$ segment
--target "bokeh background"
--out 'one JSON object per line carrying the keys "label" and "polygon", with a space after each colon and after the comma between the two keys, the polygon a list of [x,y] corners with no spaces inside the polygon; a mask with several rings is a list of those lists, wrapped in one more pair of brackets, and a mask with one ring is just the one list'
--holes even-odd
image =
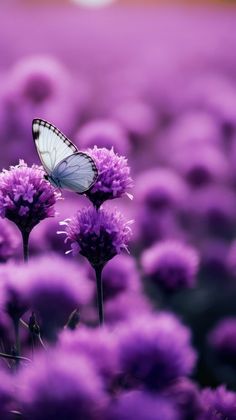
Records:
{"label": "bokeh background", "polygon": [[[162,309],[174,311],[192,331],[194,345],[198,353],[198,363],[193,376],[200,386],[214,386],[224,383],[236,391],[236,112],[236,36],[235,31],[236,9],[233,2],[190,2],[186,3],[118,1],[108,5],[86,5],[84,1],[2,1],[0,7],[0,168],[16,165],[21,157],[29,164],[40,163],[31,136],[31,120],[35,117],[45,118],[57,126],[83,150],[93,146],[113,148],[116,152],[127,157],[134,181],[133,202],[127,197],[105,205],[119,208],[127,217],[135,220],[134,233],[127,264],[135,264],[139,292],[120,285],[111,297],[107,287],[106,301],[108,321],[120,316],[115,310],[119,298],[129,312],[133,300],[140,294],[140,305],[152,305],[157,312]],[[63,259],[66,248],[62,239],[57,236],[58,222],[72,214],[85,203],[85,198],[65,193],[65,200],[57,204],[59,214],[55,219],[42,222],[31,234],[31,255],[43,256],[53,253]],[[12,258],[20,258],[21,248],[20,243],[14,249]],[[89,319],[95,315],[85,310],[84,318]],[[118,283],[127,274],[118,272]],[[148,260],[148,249],[155,262]]]}

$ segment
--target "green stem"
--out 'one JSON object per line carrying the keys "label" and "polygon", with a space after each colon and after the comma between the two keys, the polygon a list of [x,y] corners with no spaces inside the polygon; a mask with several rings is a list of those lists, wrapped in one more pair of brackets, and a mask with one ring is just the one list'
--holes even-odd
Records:
{"label": "green stem", "polygon": [[99,322],[100,326],[102,326],[104,322],[104,318],[103,301],[103,294],[102,275],[102,271],[103,267],[97,266],[99,267],[95,267],[96,280],[97,290],[97,301],[99,318]]}
{"label": "green stem", "polygon": [[24,262],[26,262],[27,264],[29,257],[29,232],[22,230],[21,232],[22,236],[23,246],[23,254]]}

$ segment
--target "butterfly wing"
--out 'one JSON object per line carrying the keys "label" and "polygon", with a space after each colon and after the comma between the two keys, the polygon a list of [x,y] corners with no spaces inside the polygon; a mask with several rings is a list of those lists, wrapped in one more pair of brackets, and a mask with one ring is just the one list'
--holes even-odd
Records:
{"label": "butterfly wing", "polygon": [[96,166],[93,160],[90,156],[85,153],[78,152],[69,156],[64,159],[56,166],[51,175],[53,178],[58,180],[60,187],[71,191],[79,193],[83,193],[89,190],[96,180],[98,173]]}
{"label": "butterfly wing", "polygon": [[53,125],[45,120],[39,119],[34,119],[32,124],[32,128],[33,138],[35,142],[36,148],[40,158],[42,164],[45,170],[49,174],[53,173],[52,172],[59,163],[74,153],[78,152],[77,148],[64,134]]}

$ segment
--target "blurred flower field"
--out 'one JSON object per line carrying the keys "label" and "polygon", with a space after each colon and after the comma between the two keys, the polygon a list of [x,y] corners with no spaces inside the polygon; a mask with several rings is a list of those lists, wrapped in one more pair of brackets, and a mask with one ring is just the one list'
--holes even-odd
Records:
{"label": "blurred flower field", "polygon": [[[2,59],[0,65],[0,337],[0,419],[56,420],[236,420],[236,62],[235,7],[217,6],[136,6],[116,6],[90,11],[71,5],[21,5],[1,5],[0,51]],[[33,118],[42,118],[56,125],[82,151],[90,155],[96,165],[98,176],[89,191],[82,195],[55,189],[45,178],[32,137]]]}

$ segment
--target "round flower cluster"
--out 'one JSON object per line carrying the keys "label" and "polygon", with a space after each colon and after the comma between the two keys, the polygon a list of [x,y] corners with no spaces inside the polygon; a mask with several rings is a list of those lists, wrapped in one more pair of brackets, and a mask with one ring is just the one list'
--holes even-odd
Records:
{"label": "round flower cluster", "polygon": [[152,279],[155,284],[157,284],[167,291],[175,291],[181,288],[185,288],[194,287],[196,280],[196,276],[199,264],[199,258],[197,253],[194,248],[177,241],[166,241],[155,244],[150,248],[144,251],[142,257],[142,264],[144,272]]}
{"label": "round flower cluster", "polygon": [[98,212],[94,207],[90,207],[79,210],[77,214],[69,221],[63,222],[67,224],[65,232],[72,245],[72,251],[76,253],[77,252],[86,257],[93,267],[99,266],[102,267],[111,259],[116,255],[120,253],[123,249],[127,249],[128,243],[131,237],[131,221],[126,221],[120,212],[117,211],[111,212],[101,209]]}
{"label": "round flower cluster", "polygon": [[115,153],[113,149],[109,150],[105,148],[98,148],[95,146],[94,148],[88,150],[89,155],[93,158],[96,164],[98,171],[98,177],[95,183],[92,188],[88,191],[87,196],[97,209],[107,200],[118,198],[126,194],[129,189],[133,186],[133,182],[130,176],[130,169],[127,163],[127,159]]}
{"label": "round flower cluster", "polygon": [[44,173],[41,167],[34,165],[32,167],[28,167],[24,161],[20,161],[18,165],[10,167],[10,170],[4,170],[0,175],[0,216],[4,218],[5,217],[15,223],[22,232],[29,232],[42,220],[48,217],[52,217],[55,213],[54,206],[59,196],[51,185],[45,180],[43,175]]}
{"label": "round flower cluster", "polygon": [[196,354],[191,345],[190,331],[178,321],[178,319],[168,313],[156,316],[146,315],[142,316],[138,319],[134,318],[129,322],[121,327],[118,333],[118,346],[120,354],[120,363],[123,374],[127,379],[130,386],[135,387],[141,382],[145,384],[148,389],[162,389],[170,385],[172,381],[191,373],[196,361]]}

